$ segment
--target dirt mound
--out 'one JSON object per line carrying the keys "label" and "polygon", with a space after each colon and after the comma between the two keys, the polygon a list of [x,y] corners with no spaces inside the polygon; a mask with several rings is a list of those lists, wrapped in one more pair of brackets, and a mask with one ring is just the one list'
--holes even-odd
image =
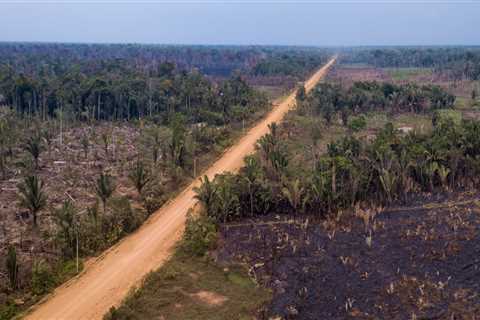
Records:
{"label": "dirt mound", "polygon": [[190,295],[194,298],[197,299],[203,303],[207,304],[211,306],[219,306],[223,304],[227,301],[228,298],[222,295],[209,291],[200,291],[198,292]]}

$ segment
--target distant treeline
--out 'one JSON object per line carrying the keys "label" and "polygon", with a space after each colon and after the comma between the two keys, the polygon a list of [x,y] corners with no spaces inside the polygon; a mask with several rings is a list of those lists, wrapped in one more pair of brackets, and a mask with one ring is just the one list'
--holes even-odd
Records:
{"label": "distant treeline", "polygon": [[[196,68],[202,73],[208,75],[229,77],[235,69],[247,74],[259,64],[272,66],[276,71],[268,70],[269,74],[279,75],[286,74],[303,74],[305,68],[318,67],[318,65],[312,65],[312,61],[320,63],[330,50],[318,48],[279,46],[201,46],[167,45],[113,44],[75,44],[53,43],[0,43],[0,64],[9,66],[17,72],[31,76],[47,73],[51,75],[61,76],[71,71],[72,66],[76,66],[88,75],[94,75],[106,69],[118,69],[131,70],[147,73],[155,73],[161,64],[167,62],[175,64],[178,69],[189,71]],[[295,67],[284,65],[284,61],[294,61]],[[258,74],[257,70],[251,73]]]}
{"label": "distant treeline", "polygon": [[204,46],[181,46],[122,44],[77,44],[55,43],[0,43],[0,50],[1,64],[9,65],[18,73],[22,73],[31,76],[45,73],[52,75],[61,76],[71,71],[72,66],[77,66],[87,75],[94,75],[100,72],[110,69],[132,70],[147,73],[155,73],[161,63],[170,62],[176,65],[178,69],[183,70],[199,69],[203,74],[229,76],[234,69],[247,69],[256,64],[262,57],[262,50],[252,47]]}
{"label": "distant treeline", "polygon": [[342,62],[347,63],[364,63],[383,68],[388,67],[412,67],[431,68],[436,71],[446,73],[457,79],[464,77],[468,79],[475,80],[480,79],[480,47],[393,47],[391,48],[361,48],[345,50],[342,56]]}
{"label": "distant treeline", "polygon": [[108,120],[129,119],[150,116],[166,117],[175,112],[184,113],[190,121],[228,122],[233,108],[242,108],[248,113],[247,107],[258,107],[266,105],[266,98],[253,90],[241,77],[237,76],[218,84],[214,84],[198,72],[179,72],[172,63],[161,63],[155,72],[148,75],[137,71],[123,69],[120,65],[118,68],[106,68],[94,75],[88,75],[79,68],[73,66],[70,71],[60,76],[44,73],[31,77],[24,74],[18,74],[12,69],[4,66],[0,73],[0,94],[4,104],[10,106],[21,115],[33,116],[37,115],[41,118],[56,117],[61,113],[65,117],[75,120],[84,120],[101,119]]}
{"label": "distant treeline", "polygon": [[[291,76],[302,77],[323,63],[326,58],[325,50],[320,49],[285,47],[239,47],[193,46],[126,45],[4,43],[0,45],[0,105],[8,105],[22,115],[38,115],[42,118],[58,116],[59,111],[64,116],[79,120],[98,119],[128,119],[149,116],[168,116],[174,112],[183,112],[190,121],[228,122],[231,116],[243,117],[241,107],[265,105],[265,98],[254,92],[247,84],[248,78],[260,75]],[[203,73],[226,78],[230,80],[214,82]],[[233,72],[238,69],[244,72]]]}
{"label": "distant treeline", "polygon": [[327,53],[321,54],[316,51],[308,51],[300,52],[292,51],[284,53],[272,55],[272,57],[261,61],[253,67],[252,73],[257,76],[266,76],[279,75],[290,76],[305,77],[310,72],[316,69],[323,64],[324,64],[328,57]]}

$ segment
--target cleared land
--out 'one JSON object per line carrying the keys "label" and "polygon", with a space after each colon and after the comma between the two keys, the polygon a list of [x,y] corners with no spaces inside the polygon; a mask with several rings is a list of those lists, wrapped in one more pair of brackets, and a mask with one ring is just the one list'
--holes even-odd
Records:
{"label": "cleared land", "polygon": [[[152,270],[159,267],[169,256],[172,248],[181,235],[185,220],[185,215],[188,210],[195,205],[193,187],[198,185],[199,181],[195,181],[190,185],[178,196],[155,213],[141,228],[138,232],[128,237],[87,266],[80,276],[56,290],[50,298],[31,312],[25,319],[99,319],[112,305],[117,305],[134,285],[138,284],[145,275]],[[243,164],[243,158],[254,151],[254,147],[257,140],[268,132],[268,124],[281,120],[286,113],[293,107],[295,99],[295,93],[293,93],[276,107],[265,119],[252,129],[234,146],[227,151],[205,174],[211,177],[218,173],[238,170]],[[323,67],[316,72],[305,84],[307,91],[323,78],[327,71],[336,62],[334,57]]]}

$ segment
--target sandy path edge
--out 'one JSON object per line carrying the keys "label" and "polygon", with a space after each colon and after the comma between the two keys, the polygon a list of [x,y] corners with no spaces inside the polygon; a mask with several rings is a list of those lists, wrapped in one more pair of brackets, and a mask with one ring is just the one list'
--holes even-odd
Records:
{"label": "sandy path edge", "polygon": [[[88,264],[81,274],[59,287],[46,299],[31,309],[24,319],[48,320],[59,319],[71,320],[78,319],[101,319],[106,312],[113,306],[120,304],[131,288],[140,284],[145,275],[161,266],[164,261],[170,256],[172,249],[181,236],[185,221],[185,215],[189,208],[195,205],[193,188],[200,183],[196,179],[177,196],[163,206],[156,212],[134,233],[128,236]],[[287,112],[295,105],[295,92],[293,92],[269,113],[265,118],[252,128],[234,145],[227,150],[204,174],[212,178],[217,174],[227,171],[235,172],[241,168],[245,156],[254,152],[254,147],[257,140],[268,132],[268,124],[281,121]],[[333,57],[330,61],[311,76],[304,84],[308,93],[324,76],[337,58]]]}

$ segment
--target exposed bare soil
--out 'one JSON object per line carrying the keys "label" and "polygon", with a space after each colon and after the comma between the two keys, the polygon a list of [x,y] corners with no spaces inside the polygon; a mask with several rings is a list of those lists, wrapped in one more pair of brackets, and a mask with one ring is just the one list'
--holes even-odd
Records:
{"label": "exposed bare soil", "polygon": [[214,306],[218,306],[224,304],[224,303],[227,299],[226,297],[214,292],[208,291],[200,291],[192,295],[192,298],[193,297],[208,305]]}
{"label": "exposed bare soil", "polygon": [[[129,164],[136,158],[139,133],[139,128],[125,124],[121,125],[112,125],[100,124],[90,127],[75,127],[64,131],[62,144],[59,137],[53,139],[50,146],[46,146],[40,157],[40,167],[36,172],[45,185],[45,192],[48,196],[48,208],[40,212],[38,220],[39,226],[37,231],[32,230],[32,219],[27,210],[20,208],[18,203],[17,186],[21,181],[22,172],[12,171],[8,174],[8,179],[0,181],[0,252],[6,252],[6,246],[10,244],[15,245],[20,259],[21,272],[28,272],[31,268],[32,257],[48,259],[54,259],[57,253],[53,243],[47,240],[47,234],[52,231],[53,218],[50,211],[67,199],[74,199],[76,205],[81,213],[86,213],[82,210],[96,202],[94,183],[100,172],[105,170],[115,177],[118,186],[116,195],[124,195],[135,201],[136,194],[127,177]],[[101,141],[101,136],[108,133],[110,139],[114,137],[108,146],[107,151]],[[80,142],[83,136],[88,136],[90,144],[86,153]],[[8,283],[6,275],[0,272],[0,287]],[[25,153],[19,161],[30,161],[30,156]],[[0,257],[1,270],[5,264]]]}

